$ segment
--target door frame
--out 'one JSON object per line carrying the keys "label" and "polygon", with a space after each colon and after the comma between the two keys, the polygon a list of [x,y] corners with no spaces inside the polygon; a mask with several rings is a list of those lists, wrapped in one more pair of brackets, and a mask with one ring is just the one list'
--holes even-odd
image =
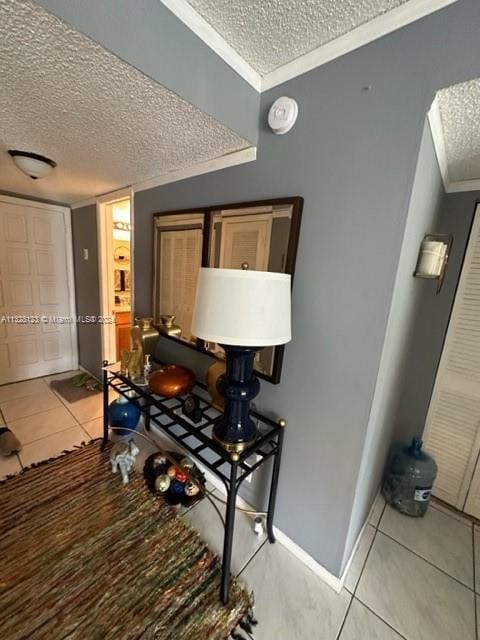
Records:
{"label": "door frame", "polygon": [[[480,235],[480,202],[476,202],[470,226],[466,240],[466,244],[451,305],[450,313],[436,372],[433,387],[425,420],[422,438],[428,447],[428,437],[432,429],[432,415],[435,409],[435,403],[443,380],[442,376],[444,372],[442,366],[444,357],[452,339],[451,331],[458,310],[456,306],[459,296],[463,292],[465,268],[471,266],[475,238]],[[480,429],[476,436],[472,449],[472,453],[465,469],[462,483],[455,501],[444,494],[436,496],[460,511],[474,515],[467,510],[469,494],[478,462],[480,458]],[[432,494],[435,495],[435,486]]]}
{"label": "door frame", "polygon": [[67,270],[68,303],[70,316],[72,320],[70,324],[71,329],[70,334],[70,342],[72,357],[72,370],[77,370],[79,367],[79,361],[76,308],[76,297],[74,267],[73,242],[71,216],[71,208],[67,206],[63,206],[25,198],[4,195],[0,193],[0,202],[22,206],[35,206],[35,208],[58,212],[62,214],[64,223],[65,233],[65,247]]}
{"label": "door frame", "polygon": [[[131,226],[130,247],[130,269],[131,297],[130,314],[133,321],[134,297],[134,226],[133,222],[134,194],[132,187],[129,187],[104,195],[96,199],[97,234],[98,258],[100,316],[109,317],[113,314],[109,301],[110,294],[114,294],[113,287],[113,274],[109,260],[112,256],[111,251],[107,250],[111,247],[112,229],[111,218],[108,212],[108,206],[120,201],[130,199],[130,222]],[[110,363],[116,362],[116,328],[115,323],[106,323],[102,322],[101,329],[102,361],[106,360]]]}

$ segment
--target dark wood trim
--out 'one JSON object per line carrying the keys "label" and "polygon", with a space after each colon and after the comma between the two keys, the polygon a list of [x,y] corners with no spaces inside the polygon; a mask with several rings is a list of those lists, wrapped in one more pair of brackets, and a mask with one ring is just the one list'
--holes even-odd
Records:
{"label": "dark wood trim", "polygon": [[[285,266],[285,273],[291,274],[293,282],[298,246],[301,221],[304,201],[301,196],[289,197],[203,206],[179,210],[154,213],[153,218],[175,215],[204,214],[202,254],[202,267],[209,267],[210,238],[213,213],[223,210],[241,209],[251,207],[291,205],[292,211],[291,224]],[[274,348],[274,356],[271,376],[255,371],[257,377],[277,385],[280,381],[285,348],[282,344]],[[163,336],[189,348],[205,354],[212,358],[217,357],[206,349],[204,341],[199,339],[196,345],[181,340],[173,336]],[[155,255],[153,261],[153,282],[155,282]],[[155,305],[154,293],[151,298]],[[152,311],[154,313],[154,305]]]}

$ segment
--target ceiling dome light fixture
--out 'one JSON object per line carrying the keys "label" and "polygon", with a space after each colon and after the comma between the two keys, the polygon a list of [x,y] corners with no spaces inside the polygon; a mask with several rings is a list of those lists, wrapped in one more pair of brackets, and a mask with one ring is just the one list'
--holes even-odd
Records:
{"label": "ceiling dome light fixture", "polygon": [[43,178],[50,174],[53,168],[56,167],[56,163],[52,160],[44,156],[30,152],[15,150],[8,150],[8,152],[19,169],[28,176],[33,179]]}

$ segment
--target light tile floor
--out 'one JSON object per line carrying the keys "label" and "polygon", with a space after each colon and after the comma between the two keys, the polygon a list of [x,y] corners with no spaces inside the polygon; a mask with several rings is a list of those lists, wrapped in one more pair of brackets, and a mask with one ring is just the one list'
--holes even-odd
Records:
{"label": "light tile floor", "polygon": [[[337,594],[280,544],[270,545],[263,536],[257,537],[253,532],[251,518],[242,512],[237,514],[232,570],[254,590],[259,624],[254,633],[255,640],[440,640],[479,640],[476,607],[480,607],[480,528],[461,515],[433,502],[424,519],[407,518],[387,506],[380,495],[375,502],[341,593]],[[0,419],[13,430],[23,445],[19,456],[0,458],[0,478],[19,472],[25,466],[59,454],[102,434],[102,398],[101,394],[71,404],[52,391],[48,384],[51,379],[72,376],[74,371],[59,375],[0,387]],[[211,503],[205,500],[182,514],[199,532],[212,549],[221,555],[223,536],[222,524]],[[138,470],[155,447],[138,435],[141,452],[138,461]],[[222,496],[211,487],[211,497],[223,511]]]}

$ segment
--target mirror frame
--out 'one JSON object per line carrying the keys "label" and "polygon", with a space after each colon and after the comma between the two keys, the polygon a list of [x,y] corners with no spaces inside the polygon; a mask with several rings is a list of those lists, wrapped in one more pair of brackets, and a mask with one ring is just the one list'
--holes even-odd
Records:
{"label": "mirror frame", "polygon": [[[293,284],[303,206],[303,198],[299,196],[212,205],[179,210],[158,212],[153,215],[154,230],[153,247],[153,275],[152,314],[155,307],[155,298],[157,263],[157,226],[155,220],[161,217],[175,215],[190,215],[195,213],[204,215],[201,267],[209,267],[211,225],[214,213],[226,209],[242,209],[250,207],[281,205],[292,205],[292,213],[287,252],[285,263],[285,273],[291,274]],[[275,384],[280,383],[284,355],[285,345],[276,345],[275,349],[271,376],[255,370],[255,376]],[[209,356],[213,359],[217,359],[213,353],[206,348],[204,340],[197,338],[195,344],[176,337],[160,334],[161,339],[166,338],[191,349]]]}

